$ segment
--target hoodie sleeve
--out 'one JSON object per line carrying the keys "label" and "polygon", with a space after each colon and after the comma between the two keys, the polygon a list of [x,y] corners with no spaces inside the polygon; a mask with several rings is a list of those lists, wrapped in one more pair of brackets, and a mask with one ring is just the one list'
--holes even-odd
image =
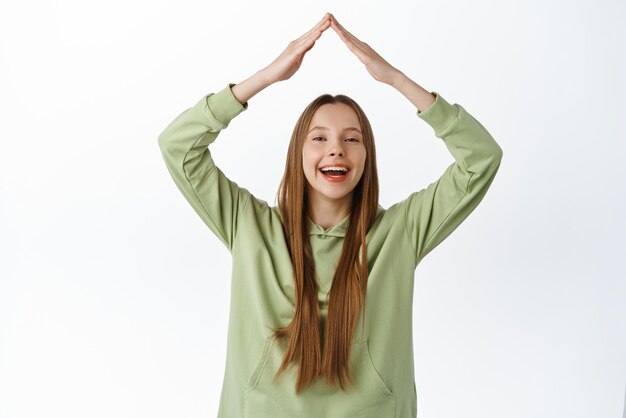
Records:
{"label": "hoodie sleeve", "polygon": [[219,168],[215,165],[208,147],[235,116],[247,109],[248,103],[240,104],[233,94],[231,88],[235,84],[230,84],[219,92],[206,94],[198,103],[183,112],[172,121],[158,137],[159,146],[168,170],[176,185],[203,221],[231,252],[234,237],[236,236],[238,215],[243,211],[250,197],[250,193],[227,178]]}
{"label": "hoodie sleeve", "polygon": [[449,103],[434,90],[435,102],[423,112],[417,111],[417,115],[434,129],[435,135],[442,140],[455,160],[444,172],[440,178],[423,189],[411,194],[404,202],[407,230],[416,258],[416,265],[458,227],[480,203],[490,186],[499,168],[503,153],[501,148],[485,128],[460,105]]}

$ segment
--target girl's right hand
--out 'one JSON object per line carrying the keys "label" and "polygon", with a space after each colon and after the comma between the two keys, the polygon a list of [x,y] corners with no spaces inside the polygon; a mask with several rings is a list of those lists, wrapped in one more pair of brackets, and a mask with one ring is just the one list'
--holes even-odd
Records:
{"label": "girl's right hand", "polygon": [[330,27],[331,20],[330,13],[326,13],[322,20],[309,31],[296,40],[290,42],[286,49],[270,64],[261,71],[269,84],[280,81],[287,80],[299,69],[304,57],[305,53],[309,51],[314,45],[316,41],[326,29]]}

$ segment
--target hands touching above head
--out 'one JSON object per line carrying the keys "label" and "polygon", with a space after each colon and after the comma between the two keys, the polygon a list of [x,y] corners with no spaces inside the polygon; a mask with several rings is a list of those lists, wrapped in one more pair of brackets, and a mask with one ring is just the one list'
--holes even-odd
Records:
{"label": "hands touching above head", "polygon": [[378,54],[367,44],[359,40],[342,26],[338,22],[332,14],[327,13],[317,25],[299,38],[291,42],[283,53],[267,67],[264,69],[265,75],[269,82],[273,82],[285,80],[291,77],[299,68],[303,60],[305,54],[314,46],[315,42],[327,28],[332,27],[337,34],[346,45],[359,59],[363,63],[370,74],[377,80],[389,84],[392,78],[398,71],[393,67]]}
{"label": "hands touching above head", "polygon": [[299,38],[290,42],[286,49],[271,63],[266,67],[244,81],[237,84],[231,88],[234,95],[241,104],[245,103],[252,97],[265,88],[274,83],[289,79],[300,67],[305,54],[314,46],[315,42],[330,25],[330,13],[326,13],[322,20],[316,24],[313,28]]}
{"label": "hands touching above head", "polygon": [[393,67],[366,43],[361,41],[349,32],[331,15],[331,26],[340,38],[365,66],[367,70],[372,76],[375,79],[386,84],[392,84],[394,78],[400,76],[400,71]]}
{"label": "hands touching above head", "polygon": [[327,13],[313,28],[297,39],[290,42],[286,49],[269,65],[246,80],[232,87],[232,92],[242,105],[260,91],[271,84],[291,78],[300,67],[305,55],[315,44],[324,31],[331,27],[345,44],[365,66],[374,79],[394,87],[407,97],[419,110],[423,111],[433,103],[435,99],[433,95],[411,80],[385,60],[366,43],[361,41],[341,26],[332,14]]}
{"label": "hands touching above head", "polygon": [[300,67],[305,54],[313,47],[316,41],[321,35],[330,25],[330,15],[328,12],[313,28],[299,38],[290,42],[286,49],[270,64],[262,70],[264,76],[269,84],[289,79]]}

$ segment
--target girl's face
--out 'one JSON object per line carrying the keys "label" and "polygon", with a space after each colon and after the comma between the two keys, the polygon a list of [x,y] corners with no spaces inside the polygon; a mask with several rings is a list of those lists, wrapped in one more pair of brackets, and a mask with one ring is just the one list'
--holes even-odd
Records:
{"label": "girl's face", "polygon": [[[317,109],[309,125],[302,151],[304,173],[308,183],[307,187],[310,198],[317,200],[329,200],[338,202],[346,198],[351,198],[352,191],[359,181],[363,173],[366,159],[366,152],[357,115],[351,107],[342,103],[324,104]],[[324,167],[339,168],[344,168],[344,171],[331,170],[323,172]]]}

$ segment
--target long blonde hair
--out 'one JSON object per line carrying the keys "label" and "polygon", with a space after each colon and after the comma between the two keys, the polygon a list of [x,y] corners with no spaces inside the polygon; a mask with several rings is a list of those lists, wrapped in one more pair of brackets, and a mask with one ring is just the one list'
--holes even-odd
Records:
{"label": "long blonde hair", "polygon": [[[277,198],[285,235],[294,269],[295,291],[295,313],[290,325],[274,330],[274,337],[288,340],[287,350],[280,367],[274,377],[274,382],[292,362],[300,363],[295,393],[300,392],[314,382],[318,376],[325,375],[328,384],[334,386],[337,379],[343,391],[345,378],[355,385],[349,370],[349,356],[359,311],[364,315],[368,273],[366,250],[366,234],[373,223],[377,212],[379,191],[374,138],[370,123],[360,106],[348,96],[324,94],[312,101],[301,114],[294,128],[289,145],[284,174],[279,187]],[[361,127],[366,156],[364,171],[360,180],[353,190],[351,211],[341,253],[329,293],[329,308],[324,333],[323,348],[321,341],[321,328],[317,298],[318,287],[307,225],[308,208],[307,182],[303,170],[302,151],[308,128],[317,109],[323,104],[342,103],[348,105],[355,111]]]}

